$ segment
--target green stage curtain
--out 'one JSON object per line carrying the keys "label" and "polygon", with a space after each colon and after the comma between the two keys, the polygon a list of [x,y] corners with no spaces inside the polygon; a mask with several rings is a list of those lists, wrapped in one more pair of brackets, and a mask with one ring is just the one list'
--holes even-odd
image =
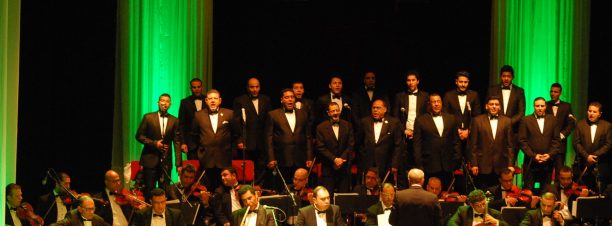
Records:
{"label": "green stage curtain", "polygon": [[[492,9],[492,57],[490,78],[491,84],[499,84],[499,69],[506,64],[513,66],[515,71],[514,83],[525,89],[526,101],[526,115],[533,115],[533,100],[540,96],[550,100],[549,92],[551,83],[559,82],[563,87],[562,100],[571,102],[574,113],[578,119],[585,115],[588,83],[588,53],[590,1],[572,0],[495,0]],[[570,165],[573,161],[574,153],[571,143],[571,135],[568,139],[568,148],[566,164]],[[523,153],[518,155],[518,165],[522,165]]]}
{"label": "green stage curtain", "polygon": [[[142,146],[135,138],[137,128],[144,114],[158,110],[157,103],[158,97],[163,93],[168,93],[171,97],[171,105],[169,112],[176,117],[181,99],[191,94],[189,85],[189,81],[196,77],[202,79],[204,87],[210,88],[212,76],[212,0],[118,0],[117,68],[116,74],[114,124],[112,165],[114,169],[121,170],[122,166],[131,161],[139,160]],[[176,173],[173,169],[173,180],[176,181]]]}
{"label": "green stage curtain", "polygon": [[19,85],[19,68],[20,24],[20,12],[21,0],[0,0],[0,166],[0,187],[2,195],[0,195],[0,222],[5,222],[5,214],[6,202],[5,187],[10,183],[14,183],[16,178],[17,140],[18,103]]}

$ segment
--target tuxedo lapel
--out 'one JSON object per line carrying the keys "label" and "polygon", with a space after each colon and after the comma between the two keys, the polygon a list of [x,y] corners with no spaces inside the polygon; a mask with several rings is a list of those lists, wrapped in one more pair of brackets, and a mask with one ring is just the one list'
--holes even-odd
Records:
{"label": "tuxedo lapel", "polygon": [[[293,131],[292,131],[289,123],[285,113],[283,109],[280,109],[279,111],[280,117],[282,120],[283,125],[286,127],[287,131],[291,132],[293,135]],[[297,123],[297,114],[296,116],[296,125]],[[296,114],[295,111],[294,109],[294,114]]]}
{"label": "tuxedo lapel", "polygon": [[[604,128],[603,127],[602,123],[599,123],[596,130],[594,139],[592,143],[590,139],[589,141],[593,145],[597,142],[600,137],[602,133]],[[590,126],[587,126],[588,130],[587,130],[589,134],[591,134]],[[591,138],[592,135],[590,135],[589,138]]]}
{"label": "tuxedo lapel", "polygon": [[[485,127],[491,140],[494,141],[498,134],[497,133],[498,129],[499,130],[501,122],[501,120],[498,116],[498,121],[496,131],[492,131],[491,123],[489,118],[487,117],[489,116],[485,116],[483,122],[484,123],[483,127]],[[492,135],[495,133],[495,136]]]}
{"label": "tuxedo lapel", "polygon": [[341,130],[339,125],[338,137],[336,137],[334,132],[333,129],[332,123],[330,123],[326,125],[327,129],[326,130],[328,131],[328,135],[332,137],[333,139],[334,137],[336,141],[338,141],[340,137],[340,132]]}
{"label": "tuxedo lapel", "polygon": [[367,121],[366,129],[368,130],[368,134],[370,134],[370,136],[366,139],[371,139],[372,143],[376,144],[377,143],[375,137],[374,127],[372,118],[369,118]]}
{"label": "tuxedo lapel", "polygon": [[473,212],[473,208],[469,207],[468,206],[468,211],[466,211],[467,216],[464,217],[466,217],[466,221],[464,225],[473,225],[473,216],[474,216]]}
{"label": "tuxedo lapel", "polygon": [[383,118],[382,121],[382,125],[378,141],[377,143],[380,143],[385,137],[389,129],[388,121],[387,120]]}
{"label": "tuxedo lapel", "polygon": [[166,208],[164,215],[165,215],[164,217],[166,224],[166,226],[173,226],[172,221],[173,217],[172,214],[168,208]]}
{"label": "tuxedo lapel", "polygon": [[154,133],[158,135],[160,136],[157,136],[161,138],[161,132],[160,117],[158,113],[154,113],[154,116],[152,117],[154,122],[153,121],[154,129]]}
{"label": "tuxedo lapel", "polygon": [[209,110],[207,109],[205,109],[203,113],[204,113],[204,118],[205,118],[203,122],[205,125],[205,129],[210,130],[211,133],[214,134],[214,131],[212,127],[212,123],[210,117]]}

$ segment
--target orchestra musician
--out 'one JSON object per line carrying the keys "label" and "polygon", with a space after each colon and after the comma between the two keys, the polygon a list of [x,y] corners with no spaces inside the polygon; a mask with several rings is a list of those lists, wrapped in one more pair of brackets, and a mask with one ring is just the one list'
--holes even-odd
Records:
{"label": "orchestra musician", "polygon": [[217,225],[229,226],[231,219],[231,213],[241,208],[242,208],[239,198],[237,194],[237,190],[239,183],[237,179],[237,174],[236,170],[232,167],[226,167],[221,170],[221,177],[222,185],[215,189],[214,194],[213,209],[214,207],[214,215],[216,219]]}
{"label": "orchestra musician", "polygon": [[70,211],[65,215],[65,218],[55,223],[51,224],[53,226],[110,226],[110,224],[104,221],[104,219],[94,213],[95,211],[95,205],[94,201],[91,197],[87,196],[81,196],[78,200],[78,204],[77,208]]}
{"label": "orchestra musician", "polygon": [[563,217],[565,221],[569,222],[573,220],[570,210],[572,209],[573,202],[579,197],[585,197],[589,196],[590,192],[588,188],[584,185],[580,185],[572,180],[573,176],[572,170],[569,166],[564,166],[559,169],[557,175],[557,179],[556,183],[548,185],[542,189],[545,192],[549,192],[553,193],[557,197],[559,197],[559,201],[563,204],[561,208],[560,212]]}
{"label": "orchestra musician", "polygon": [[22,206],[23,196],[22,190],[20,185],[14,183],[10,183],[12,184],[7,185],[5,189],[6,198],[5,215],[5,225],[9,225],[22,226],[20,225],[28,226],[31,224],[25,219],[21,219],[18,215],[18,209]]}
{"label": "orchestra musician", "polygon": [[205,186],[200,184],[196,177],[196,168],[191,164],[185,164],[179,174],[179,182],[171,185],[167,188],[166,193],[168,200],[178,200],[181,202],[187,201],[192,204],[200,203],[201,204],[198,209],[198,216],[196,221],[196,225],[205,224],[203,225],[208,225],[213,222],[213,214],[210,199],[210,194]]}
{"label": "orchestra musician", "polygon": [[443,191],[442,188],[442,183],[440,179],[436,177],[430,177],[428,180],[426,187],[426,190],[434,194],[438,197],[439,201],[456,202],[465,202],[467,199],[467,197],[456,192],[451,192],[450,188],[452,188],[452,184],[447,191]]}
{"label": "orchestra musician", "polygon": [[511,207],[518,206],[524,206],[530,208],[535,208],[537,203],[539,200],[539,196],[533,196],[532,192],[528,189],[522,190],[517,186],[513,184],[514,172],[507,168],[503,168],[498,178],[499,184],[488,189],[493,195],[493,200],[488,204],[492,208],[501,211],[501,208],[505,206]]}
{"label": "orchestra musician", "polygon": [[390,214],[390,212],[393,207],[393,203],[395,196],[395,189],[393,185],[389,183],[384,183],[382,186],[382,191],[380,195],[380,202],[377,203],[371,206],[367,209],[367,213],[365,221],[366,221],[365,226],[373,226],[378,225],[378,215],[385,214],[385,213]]}
{"label": "orchestra musician", "polygon": [[558,211],[559,206],[556,203],[556,197],[553,193],[547,192],[542,195],[540,203],[540,208],[528,211],[525,215],[519,226],[538,226],[549,225],[560,226],[565,225],[565,222],[559,210]]}
{"label": "orchestra musician", "polygon": [[449,226],[469,226],[476,225],[499,226],[509,226],[502,218],[501,212],[492,208],[488,207],[486,198],[485,193],[481,190],[477,189],[469,193],[468,198],[469,206],[463,206],[459,207],[449,220],[446,225]]}
{"label": "orchestra musician", "polygon": [[299,210],[297,220],[294,226],[319,226],[323,225],[332,226],[344,226],[347,224],[343,219],[341,214],[340,207],[336,205],[330,204],[330,197],[329,193],[326,188],[322,186],[317,186],[313,191],[313,204],[302,208]]}
{"label": "orchestra musician", "polygon": [[275,224],[273,209],[259,203],[259,195],[252,186],[248,185],[244,185],[238,190],[238,194],[242,202],[245,207],[238,210],[232,212],[232,225],[237,226],[274,226]]}
{"label": "orchestra musician", "polygon": [[134,225],[141,226],[182,226],[184,225],[181,212],[180,210],[166,207],[166,203],[167,199],[164,190],[160,188],[157,188],[151,191],[152,197],[151,202],[151,206],[145,208],[138,211],[134,221]]}
{"label": "orchestra musician", "polygon": [[353,188],[353,192],[358,194],[361,195],[367,195],[378,196],[380,191],[380,186],[379,188],[380,180],[378,170],[377,168],[372,167],[367,169],[365,176],[365,183],[357,185]]}
{"label": "orchestra musician", "polygon": [[64,219],[65,215],[75,207],[77,203],[72,201],[66,189],[70,189],[71,179],[67,173],[63,172],[59,172],[58,174],[60,181],[56,182],[54,188],[50,192],[43,195],[39,197],[38,203],[35,208],[37,213],[41,214],[41,215],[45,221],[45,226]]}
{"label": "orchestra musician", "polygon": [[135,208],[144,208],[144,206],[140,205],[135,206],[123,203],[119,200],[123,199],[122,191],[124,190],[121,179],[118,173],[113,170],[108,170],[105,174],[105,189],[101,192],[93,195],[94,198],[98,198],[106,201],[107,205],[102,205],[102,203],[96,203],[95,213],[104,219],[108,223],[115,226],[121,226],[128,225],[134,212]]}

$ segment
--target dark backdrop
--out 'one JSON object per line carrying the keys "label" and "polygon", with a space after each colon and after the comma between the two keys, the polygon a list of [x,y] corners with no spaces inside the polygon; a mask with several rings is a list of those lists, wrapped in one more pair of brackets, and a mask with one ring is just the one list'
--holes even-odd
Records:
{"label": "dark backdrop", "polygon": [[[345,90],[355,88],[360,81],[364,68],[371,68],[378,72],[378,84],[393,94],[404,87],[403,72],[410,68],[418,69],[423,75],[420,88],[429,91],[442,92],[452,88],[454,72],[465,68],[473,74],[472,87],[483,94],[486,90],[489,69],[490,3],[463,1],[444,3],[436,1],[392,2],[332,4],[303,1],[280,1],[257,5],[238,5],[232,1],[215,1],[214,18],[214,87],[223,92],[224,105],[229,106],[233,98],[244,92],[243,85],[249,75],[261,76],[264,93],[279,101],[278,92],[296,78],[305,82],[307,95],[315,97],[327,90],[328,75],[339,72],[345,79]],[[79,192],[100,190],[103,185],[103,173],[111,166],[112,126],[115,62],[116,1],[45,2],[22,0],[20,79],[17,183],[24,185],[25,199],[29,201],[42,192],[41,181],[48,167],[67,171],[72,175],[73,185]],[[600,1],[592,1],[590,73],[588,99],[602,101],[606,110],[610,107],[610,95],[606,80],[612,49],[608,21],[612,20]]]}

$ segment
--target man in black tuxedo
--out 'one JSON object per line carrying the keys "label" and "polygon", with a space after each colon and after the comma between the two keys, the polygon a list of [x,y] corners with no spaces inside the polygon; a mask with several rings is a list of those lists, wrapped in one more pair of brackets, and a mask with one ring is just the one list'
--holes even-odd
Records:
{"label": "man in black tuxedo", "polygon": [[340,118],[349,122],[354,125],[361,117],[358,111],[358,107],[351,97],[343,93],[343,83],[341,77],[337,75],[333,75],[330,79],[329,87],[330,93],[320,96],[317,100],[314,107],[315,117],[314,125],[317,125],[322,122],[328,120],[327,111],[327,107],[330,102],[336,102],[340,107],[341,115],[340,113]]}
{"label": "man in black tuxedo", "polygon": [[354,187],[353,190],[354,193],[358,193],[360,195],[367,195],[378,196],[381,190],[380,185],[381,181],[380,180],[378,168],[374,167],[370,167],[365,171],[364,182],[363,184],[359,184]]}
{"label": "man in black tuxedo", "polygon": [[469,153],[467,149],[467,141],[470,133],[469,128],[473,117],[480,115],[482,110],[479,96],[477,92],[468,88],[470,75],[467,71],[459,71],[456,75],[455,82],[456,88],[445,93],[443,100],[444,101],[443,105],[444,111],[455,116],[459,124],[458,133],[461,143],[461,153],[466,160],[469,159]]}
{"label": "man in black tuxedo", "polygon": [[556,199],[555,194],[547,192],[543,194],[540,203],[540,208],[528,211],[525,215],[519,226],[536,226],[549,225],[560,226],[566,224],[559,210],[557,210],[558,204],[555,203]]}
{"label": "man in black tuxedo", "polygon": [[612,126],[608,121],[601,119],[602,111],[602,105],[598,102],[591,102],[588,107],[587,114],[587,119],[580,120],[576,127],[573,144],[575,150],[580,158],[579,162],[581,170],[588,166],[587,171],[583,177],[584,182],[590,189],[597,190],[599,194],[604,191],[608,183],[612,182],[610,173],[612,161],[612,155],[610,151],[612,148]]}
{"label": "man in black tuxedo", "polygon": [[[243,203],[245,207],[242,208],[233,212],[232,213],[232,225],[241,226],[272,226],[276,225],[274,214],[274,209],[268,207],[264,205],[260,205],[259,200],[259,196],[253,187],[249,185],[244,185],[239,189],[238,194]],[[248,207],[248,213],[246,212]],[[245,219],[243,223],[243,218]]]}
{"label": "man in black tuxedo", "polygon": [[[293,172],[299,167],[310,167],[312,163],[313,153],[311,139],[311,132],[308,126],[308,116],[303,110],[295,109],[295,97],[292,89],[283,89],[281,100],[282,107],[268,112],[268,117],[264,131],[266,139],[266,145],[268,157],[268,167],[274,170],[277,166],[285,178],[285,182],[289,180]],[[280,189],[280,184],[276,186]]]}
{"label": "man in black tuxedo", "polygon": [[[195,114],[193,129],[200,135],[199,140],[198,156],[201,168],[207,170],[208,175],[220,175],[222,168],[231,166],[232,155],[232,151],[239,139],[239,134],[236,119],[232,110],[220,107],[222,100],[219,91],[212,89],[206,93],[206,103],[207,107]],[[220,185],[219,177],[205,177],[204,183],[209,190],[212,190]]]}
{"label": "man in black tuxedo", "polygon": [[487,206],[485,193],[481,190],[477,189],[469,193],[468,198],[469,206],[460,206],[457,210],[449,220],[446,226],[471,226],[475,224],[480,225],[478,224],[484,223],[484,225],[499,226],[505,225],[505,226],[509,225],[504,221],[502,220],[502,216],[500,212]]}
{"label": "man in black tuxedo", "polygon": [[328,105],[328,112],[329,120],[323,122],[318,125],[316,131],[316,149],[321,158],[322,168],[322,185],[326,187],[332,194],[336,192],[344,193],[350,190],[350,176],[349,166],[347,162],[350,154],[354,149],[354,135],[352,125],[347,121],[340,119],[340,109],[337,103],[331,101]]}
{"label": "man in black tuxedo", "polygon": [[560,152],[554,160],[555,162],[555,168],[557,171],[564,165],[565,161],[567,146],[567,139],[575,127],[576,119],[573,115],[572,110],[570,103],[559,100],[562,93],[562,86],[558,83],[552,83],[550,90],[550,94],[551,100],[546,103],[546,114],[549,114],[555,116],[557,126],[561,127],[560,128]]}
{"label": "man in black tuxedo", "polygon": [[425,180],[425,176],[422,170],[414,168],[409,171],[408,176],[410,187],[409,189],[398,191],[394,201],[394,206],[389,217],[389,224],[396,226],[406,226],[410,225],[431,226],[436,226],[443,225],[443,219],[441,209],[437,196],[423,189],[423,185]]}
{"label": "man in black tuxedo", "polygon": [[501,101],[499,97],[495,96],[489,96],[486,105],[487,114],[483,114],[478,116],[473,119],[470,127],[471,131],[469,143],[471,169],[471,173],[476,176],[475,181],[477,187],[484,189],[495,185],[500,174],[504,168],[508,168],[513,171],[514,158],[513,143],[513,136],[511,119],[499,113]]}
{"label": "man in black tuxedo", "polygon": [[366,226],[373,226],[378,225],[378,215],[384,214],[391,211],[393,207],[393,203],[395,196],[395,189],[393,185],[389,183],[382,184],[382,191],[380,195],[380,202],[377,203],[371,206],[367,209],[367,217]]}
{"label": "man in black tuxedo", "polygon": [[28,221],[20,219],[17,214],[17,208],[21,206],[23,199],[23,195],[22,190],[20,185],[13,183],[6,185],[5,192],[6,199],[5,210],[5,225],[30,225]]}
{"label": "man in black tuxedo", "polygon": [[[213,214],[211,206],[209,190],[200,190],[195,184],[198,175],[195,167],[191,164],[185,164],[179,174],[179,182],[171,185],[166,189],[166,195],[169,200],[179,200],[182,206],[188,207],[195,212],[197,208],[197,215],[195,225],[208,225],[212,223]],[[191,219],[185,219],[187,225],[191,224]],[[191,205],[184,203],[188,201]]]}
{"label": "man in black tuxedo", "polygon": [[94,201],[91,197],[87,196],[81,196],[78,201],[78,205],[76,209],[70,211],[66,214],[64,218],[56,223],[50,224],[53,226],[84,226],[86,221],[91,222],[90,226],[110,226],[110,224],[104,221],[104,219],[94,213],[95,209],[95,205]]}
{"label": "man in black tuxedo", "polygon": [[183,221],[181,212],[177,209],[169,208],[166,205],[166,201],[167,199],[164,190],[158,188],[152,191],[151,207],[145,208],[137,212],[134,223],[134,225],[145,226],[159,225],[172,226],[181,226],[186,224]]}
{"label": "man in black tuxedo", "polygon": [[[246,87],[248,93],[234,99],[233,106],[235,121],[240,123],[242,136],[245,140],[244,143],[239,143],[238,150],[244,150],[245,158],[251,160],[255,163],[255,184],[261,184],[264,179],[266,168],[265,139],[263,131],[268,111],[271,111],[271,102],[268,96],[260,93],[260,83],[258,79],[253,77],[248,80]],[[243,156],[240,155],[235,157],[241,160]]]}
{"label": "man in black tuxedo", "polygon": [[229,226],[231,220],[232,212],[237,210],[241,208],[241,204],[237,194],[237,189],[239,184],[237,180],[236,171],[233,167],[226,167],[221,170],[221,174],[222,185],[215,189],[214,193],[215,193],[212,204],[214,209],[214,214],[216,221],[216,225]]}
{"label": "man in black tuxedo", "polygon": [[500,105],[501,109],[500,114],[511,118],[514,133],[518,133],[518,129],[520,121],[524,117],[525,113],[525,108],[526,106],[524,89],[512,83],[514,76],[514,71],[512,67],[513,66],[505,65],[500,69],[500,75],[501,83],[489,87],[487,91],[487,97],[494,96],[500,97]]}
{"label": "man in black tuxedo", "polygon": [[195,113],[205,107],[205,103],[204,101],[205,97],[203,94],[203,85],[202,81],[198,78],[193,78],[190,82],[191,95],[181,100],[178,114],[180,131],[183,136],[184,143],[187,147],[186,151],[183,146],[181,148],[183,152],[187,151],[187,158],[190,160],[197,160],[198,134],[193,132],[193,129],[192,129]]}
{"label": "man in black tuxedo", "polygon": [[391,170],[392,173],[396,173],[401,160],[400,159],[401,152],[404,150],[403,133],[404,129],[397,118],[386,115],[387,109],[386,103],[382,100],[375,100],[372,106],[372,115],[369,117],[364,117],[360,122],[358,139],[361,143],[361,153],[364,168],[377,167],[380,178],[384,178],[387,171]]}
{"label": "man in black tuxedo", "polygon": [[414,132],[414,124],[417,117],[427,112],[427,102],[430,95],[426,92],[418,89],[418,85],[420,81],[420,74],[416,71],[410,71],[406,73],[406,80],[407,90],[400,92],[395,95],[395,101],[393,107],[393,116],[399,119],[401,124],[404,129],[404,134],[407,145],[405,150],[402,150],[400,157],[400,161],[398,177],[398,188],[402,189],[407,186],[405,171],[415,166],[414,153],[412,140]]}
{"label": "man in black tuxedo", "polygon": [[67,197],[72,198],[62,186],[66,188],[66,189],[70,189],[71,178],[68,174],[63,172],[57,173],[59,181],[56,182],[54,188],[50,192],[39,197],[38,202],[35,209],[35,212],[40,214],[43,218],[45,222],[45,225],[49,225],[53,223],[57,222],[63,219],[67,213],[75,207],[75,205],[65,205],[63,199]]}
{"label": "man in black tuxedo", "polygon": [[[122,205],[118,204],[116,200],[120,195],[122,191],[122,182],[120,177],[118,173],[113,170],[108,170],[105,174],[105,179],[104,181],[105,185],[105,189],[101,192],[93,195],[94,198],[101,199],[106,203],[96,202],[95,213],[104,219],[104,221],[112,225],[128,225],[130,224],[134,209],[131,205]],[[137,208],[144,208],[144,206],[140,206]]]}
{"label": "man in black tuxedo", "polygon": [[572,210],[573,202],[579,197],[588,197],[590,193],[588,188],[583,189],[582,187],[573,181],[573,177],[572,168],[564,166],[557,172],[555,184],[551,184],[543,188],[543,192],[549,192],[553,193],[557,197],[559,197],[559,202],[563,204],[560,210],[561,215],[563,216],[564,220],[569,222],[574,220],[571,214],[570,210]]}
{"label": "man in black tuxedo", "polygon": [[455,117],[448,113],[442,111],[442,100],[439,94],[433,92],[429,97],[429,102],[431,110],[429,114],[423,114],[416,118],[414,130],[413,140],[415,160],[417,167],[424,169],[428,177],[437,177],[441,179],[443,185],[449,186],[452,176],[452,172],[460,166],[461,158],[461,149],[459,136],[457,132],[459,127]]}
{"label": "man in black tuxedo", "polygon": [[374,100],[381,99],[385,101],[385,103],[389,103],[389,98],[387,93],[382,89],[376,86],[376,75],[374,71],[370,70],[366,70],[363,79],[363,86],[359,86],[352,94],[353,99],[356,105],[359,116],[362,117],[370,116],[372,104]]}
{"label": "man in black tuxedo", "polygon": [[525,158],[523,164],[523,175],[524,187],[528,189],[534,189],[534,182],[539,182],[543,186],[550,184],[552,176],[552,169],[554,168],[553,161],[555,157],[560,151],[560,143],[559,139],[560,129],[556,124],[556,120],[554,116],[546,114],[546,103],[543,97],[537,97],[534,101],[534,115],[524,116],[520,123],[519,132],[519,141],[522,149],[525,154]]}
{"label": "man in black tuxedo", "polygon": [[308,114],[309,122],[309,128],[313,128],[315,114],[314,111],[314,101],[304,96],[305,91],[303,82],[301,81],[294,81],[292,84],[292,89],[294,93],[295,97],[295,107],[296,109],[300,109],[304,111]]}
{"label": "man in black tuxedo", "polygon": [[322,186],[317,186],[313,191],[313,204],[302,208],[298,212],[297,222],[296,220],[295,226],[309,226],[326,225],[322,223],[324,223],[328,226],[345,226],[346,224],[341,214],[340,207],[336,205],[330,204],[330,196],[328,191]]}
{"label": "man in black tuxedo", "polygon": [[501,211],[501,207],[526,207],[531,209],[536,208],[536,205],[539,201],[539,197],[533,196],[529,199],[519,199],[519,194],[521,193],[521,189],[517,186],[513,184],[514,178],[514,172],[507,168],[503,168],[499,174],[499,184],[488,188],[488,190],[492,195],[493,200],[489,201],[489,206],[494,209]]}
{"label": "man in black tuxedo", "polygon": [[[145,114],[138,128],[136,135],[136,139],[144,145],[142,151],[140,159],[144,180],[144,185],[143,192],[145,197],[150,198],[150,191],[155,188],[156,182],[163,188],[169,185],[172,168],[172,152],[174,143],[175,157],[177,160],[181,160],[181,152],[179,148],[183,142],[182,137],[179,131],[178,119],[167,112],[171,105],[171,100],[169,95],[164,93],[159,98],[158,103],[159,111]],[[176,167],[182,166],[180,162],[176,160]]]}

